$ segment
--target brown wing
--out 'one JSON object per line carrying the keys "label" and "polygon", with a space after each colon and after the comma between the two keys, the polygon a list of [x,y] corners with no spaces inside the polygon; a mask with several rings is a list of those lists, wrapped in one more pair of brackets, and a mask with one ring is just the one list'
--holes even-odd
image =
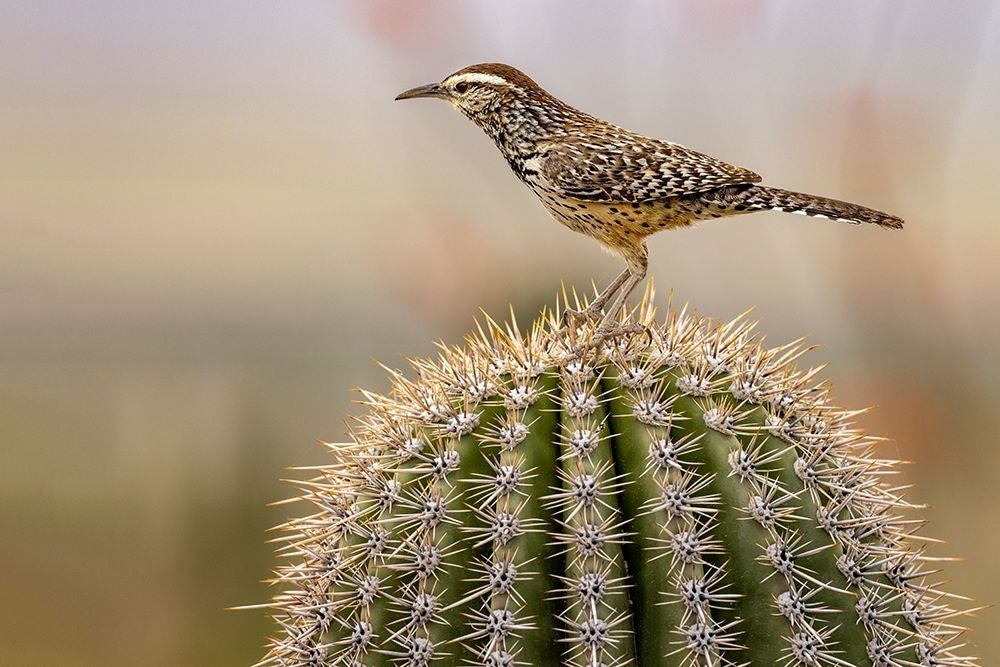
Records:
{"label": "brown wing", "polygon": [[586,201],[639,203],[701,192],[727,186],[761,182],[761,177],[754,172],[722,162],[706,155],[673,143],[642,137],[611,126],[596,130],[592,127],[585,132],[562,137],[547,146],[540,156],[540,174],[550,188],[566,196]]}

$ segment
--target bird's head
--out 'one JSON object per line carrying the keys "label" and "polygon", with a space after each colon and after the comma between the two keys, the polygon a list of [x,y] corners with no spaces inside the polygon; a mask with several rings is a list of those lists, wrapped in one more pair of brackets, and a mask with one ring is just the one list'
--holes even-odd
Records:
{"label": "bird's head", "polygon": [[514,107],[534,99],[550,97],[531,78],[511,66],[497,63],[486,63],[466,67],[448,76],[440,82],[416,87],[399,94],[395,99],[434,98],[446,100],[481,127],[488,127],[504,107]]}

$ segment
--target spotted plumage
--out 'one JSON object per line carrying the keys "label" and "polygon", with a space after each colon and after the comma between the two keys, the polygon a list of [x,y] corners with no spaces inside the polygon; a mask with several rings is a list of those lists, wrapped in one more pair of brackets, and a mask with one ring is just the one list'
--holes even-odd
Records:
{"label": "spotted plumage", "polygon": [[854,223],[870,223],[889,228],[902,228],[903,222],[897,217],[847,202],[760,185],[761,176],[747,169],[732,165],[674,143],[638,135],[575,109],[549,94],[524,73],[505,64],[488,63],[467,67],[434,84],[418,87],[400,94],[397,98],[434,97],[446,99],[491,136],[516,176],[536,194],[549,213],[566,227],[592,237],[625,259],[628,267],[595,299],[588,314],[594,316],[617,294],[606,320],[617,314],[628,295],[647,273],[646,237],[661,230],[691,225],[697,221],[765,210],[775,210]]}

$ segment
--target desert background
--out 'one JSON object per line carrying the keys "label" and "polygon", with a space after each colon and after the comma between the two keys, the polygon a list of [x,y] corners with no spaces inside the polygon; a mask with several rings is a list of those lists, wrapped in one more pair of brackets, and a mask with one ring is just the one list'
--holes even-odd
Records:
{"label": "desert background", "polygon": [[[265,531],[295,509],[266,505],[291,493],[285,467],[325,462],[318,440],[342,440],[357,386],[384,391],[388,382],[373,360],[401,366],[401,357],[430,354],[435,340],[459,342],[481,308],[502,316],[510,303],[523,321],[553,300],[561,281],[584,288],[616,276],[621,262],[550,219],[477,128],[440,101],[393,103],[394,94],[477,61],[508,61],[571,104],[641,133],[666,138],[760,172],[769,184],[852,200],[896,213],[908,222],[899,234],[769,212],[654,236],[650,267],[662,305],[669,295],[719,319],[749,309],[774,344],[809,335],[840,404],[873,408],[859,422],[887,440],[884,454],[905,460],[911,500],[929,504],[927,534],[947,541],[930,552],[964,559],[944,566],[952,591],[991,605],[1000,602],[1000,446],[1000,3],[976,0],[628,2],[353,2],[5,1],[0,10],[0,665],[250,665],[271,626],[262,612],[226,612],[227,606],[263,601],[271,592],[259,582],[275,564]],[[989,665],[1000,660],[996,609],[969,619],[971,648]]]}

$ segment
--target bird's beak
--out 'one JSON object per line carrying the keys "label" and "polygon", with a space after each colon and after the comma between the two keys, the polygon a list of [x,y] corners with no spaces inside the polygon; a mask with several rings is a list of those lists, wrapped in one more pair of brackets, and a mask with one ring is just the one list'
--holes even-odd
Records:
{"label": "bird's beak", "polygon": [[405,91],[396,96],[395,100],[401,100],[426,97],[443,99],[449,97],[447,92],[440,84],[434,83],[416,87]]}

